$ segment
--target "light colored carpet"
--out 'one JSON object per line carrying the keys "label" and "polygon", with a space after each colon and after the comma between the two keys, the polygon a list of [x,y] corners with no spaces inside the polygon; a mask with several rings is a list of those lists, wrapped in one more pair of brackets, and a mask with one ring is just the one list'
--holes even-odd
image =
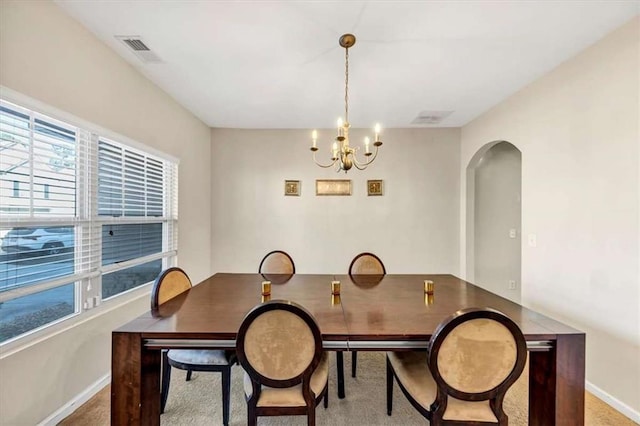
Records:
{"label": "light colored carpet", "polygon": [[[329,408],[325,410],[321,403],[317,408],[317,425],[423,425],[427,422],[408,402],[398,387],[394,385],[394,407],[392,416],[386,415],[385,358],[384,353],[374,352],[358,352],[358,378],[351,378],[350,354],[345,355],[345,371],[346,399],[337,399],[336,383],[335,355],[331,354],[329,393]],[[191,382],[185,382],[185,372],[173,368],[171,385],[165,413],[161,417],[161,425],[222,425],[220,374],[194,372]],[[109,425],[110,391],[108,386],[60,424],[64,426],[75,425]],[[624,426],[636,424],[587,392],[586,397],[586,426]],[[505,410],[509,416],[510,425],[527,425],[528,411],[527,402],[528,398],[527,375],[523,374],[519,381],[510,389],[505,400]],[[230,425],[246,425],[246,407],[242,386],[243,370],[238,366],[233,366],[232,373],[231,406]],[[257,421],[261,425],[306,425],[305,416],[290,417],[262,417]]]}

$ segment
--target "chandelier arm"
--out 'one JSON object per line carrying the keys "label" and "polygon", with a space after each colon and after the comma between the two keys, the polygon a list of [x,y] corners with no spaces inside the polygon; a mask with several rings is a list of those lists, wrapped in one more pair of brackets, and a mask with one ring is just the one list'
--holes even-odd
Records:
{"label": "chandelier arm", "polygon": [[371,158],[363,163],[359,162],[356,155],[356,152],[354,151],[352,156],[353,158],[353,162],[357,169],[359,170],[363,170],[376,159],[378,152],[378,146],[375,146],[375,150]]}
{"label": "chandelier arm", "polygon": [[365,170],[370,163],[369,163],[362,165],[361,165],[354,161],[353,165],[359,170]]}
{"label": "chandelier arm", "polygon": [[313,159],[316,165],[317,165],[323,168],[328,168],[333,166],[338,160],[337,158],[330,163],[331,164],[326,165],[319,163],[316,158],[316,152],[314,152],[313,155]]}

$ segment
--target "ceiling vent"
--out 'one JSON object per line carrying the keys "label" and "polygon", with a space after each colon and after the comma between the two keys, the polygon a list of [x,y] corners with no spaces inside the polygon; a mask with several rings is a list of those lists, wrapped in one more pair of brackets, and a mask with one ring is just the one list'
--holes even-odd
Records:
{"label": "ceiling vent", "polygon": [[140,36],[115,36],[115,38],[119,40],[140,59],[143,63],[162,63],[163,61],[145,44]]}
{"label": "ceiling vent", "polygon": [[431,125],[440,124],[443,120],[455,111],[421,111],[418,115],[411,123],[417,125]]}

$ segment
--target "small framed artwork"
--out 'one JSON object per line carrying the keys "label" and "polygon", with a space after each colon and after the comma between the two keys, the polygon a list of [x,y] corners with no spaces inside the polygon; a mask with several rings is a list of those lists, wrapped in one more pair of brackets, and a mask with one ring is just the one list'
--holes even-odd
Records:
{"label": "small framed artwork", "polygon": [[296,180],[285,180],[285,190],[284,195],[287,196],[300,196],[300,181]]}
{"label": "small framed artwork", "polygon": [[351,180],[337,179],[317,179],[316,182],[316,195],[321,196],[351,196]]}
{"label": "small framed artwork", "polygon": [[367,186],[368,196],[379,196],[383,195],[383,180],[368,180],[367,182]]}

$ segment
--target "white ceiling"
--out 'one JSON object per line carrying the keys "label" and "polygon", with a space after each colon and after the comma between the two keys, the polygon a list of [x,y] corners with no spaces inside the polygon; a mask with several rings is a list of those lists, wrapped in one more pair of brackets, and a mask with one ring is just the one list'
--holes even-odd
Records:
{"label": "white ceiling", "polygon": [[[138,70],[211,127],[250,128],[330,128],[344,112],[344,50],[337,43],[341,35],[351,31],[358,40],[350,50],[349,113],[352,127],[368,127],[379,121],[385,127],[425,127],[410,124],[423,111],[455,111],[437,126],[462,126],[640,13],[640,2],[634,1],[483,1],[150,1],[56,0],[58,5],[90,30]],[[163,60],[161,64],[144,64],[117,39],[116,35],[137,35]]]}

